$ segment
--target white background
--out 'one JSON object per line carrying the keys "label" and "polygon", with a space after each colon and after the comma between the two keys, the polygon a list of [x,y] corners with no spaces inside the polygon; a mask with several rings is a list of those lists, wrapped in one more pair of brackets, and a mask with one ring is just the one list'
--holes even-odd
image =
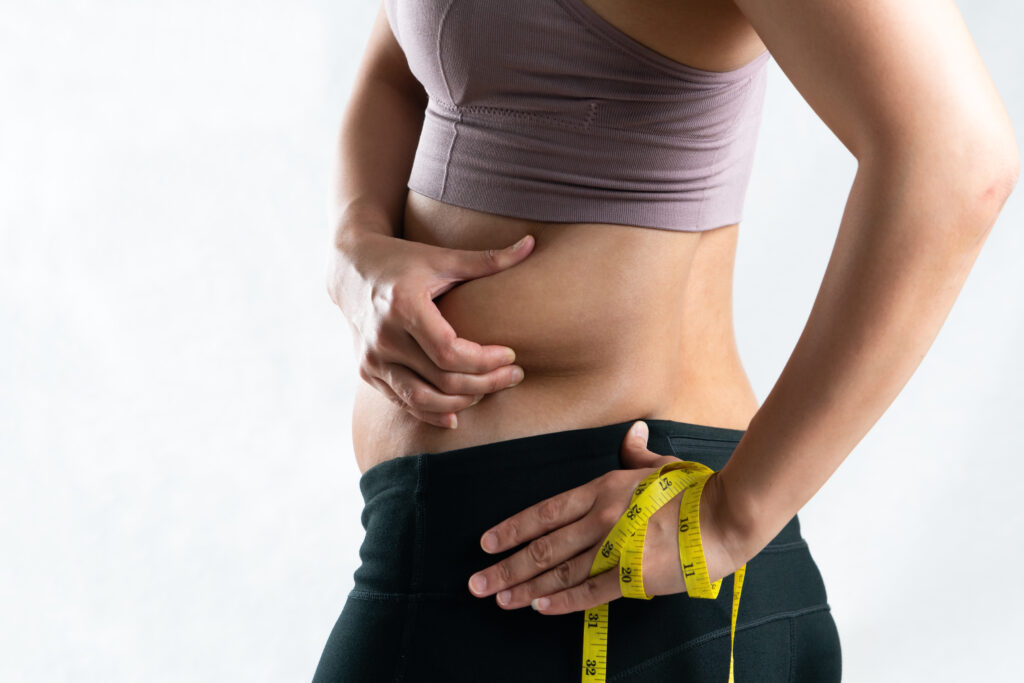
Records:
{"label": "white background", "polygon": [[[170,3],[1,0],[0,5],[0,616],[0,681],[308,681],[349,589],[362,536],[358,475],[350,445],[350,410],[356,374],[347,324],[325,294],[326,210],[333,138],[378,2],[180,0]],[[1021,561],[1022,390],[1024,213],[1019,190],[1010,198],[934,347],[895,404],[799,515],[825,582],[843,643],[844,681],[1018,680],[1024,594],[1016,563]],[[825,268],[855,169],[854,160],[806,105],[772,60],[761,135],[743,221],[736,276],[736,316],[741,353],[760,397],[766,396],[800,333]],[[1017,134],[1024,138],[1024,45],[1019,2],[961,2],[961,11],[1013,117]]]}

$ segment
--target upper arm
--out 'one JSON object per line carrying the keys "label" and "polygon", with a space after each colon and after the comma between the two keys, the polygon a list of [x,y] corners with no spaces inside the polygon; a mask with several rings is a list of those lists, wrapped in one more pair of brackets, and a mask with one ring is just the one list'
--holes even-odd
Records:
{"label": "upper arm", "polygon": [[945,155],[975,167],[996,168],[1019,165],[1010,119],[953,0],[734,0],[791,82],[819,116],[857,158],[900,155]]}
{"label": "upper arm", "polygon": [[380,5],[361,59],[357,80],[374,79],[384,81],[401,91],[406,92],[415,97],[425,104],[428,96],[422,85],[411,72],[405,55],[392,29],[387,16],[385,7],[387,0],[383,0]]}

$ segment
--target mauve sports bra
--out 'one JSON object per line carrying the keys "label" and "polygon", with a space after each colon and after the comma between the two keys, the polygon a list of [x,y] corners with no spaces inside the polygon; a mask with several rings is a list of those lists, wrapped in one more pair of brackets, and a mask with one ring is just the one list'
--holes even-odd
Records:
{"label": "mauve sports bra", "polygon": [[699,231],[740,222],[752,165],[765,88],[768,51],[733,71],[713,72],[681,64],[640,43],[603,19],[581,0],[386,0],[387,19],[413,73],[429,95],[423,127],[407,186],[411,190],[443,202],[491,213],[540,221],[612,223],[682,231]]}

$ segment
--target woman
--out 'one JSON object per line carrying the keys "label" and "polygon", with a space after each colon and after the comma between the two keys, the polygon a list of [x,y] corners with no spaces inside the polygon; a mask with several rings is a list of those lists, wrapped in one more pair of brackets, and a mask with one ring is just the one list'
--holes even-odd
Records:
{"label": "woman", "polygon": [[[735,636],[735,678],[740,681],[833,681],[841,675],[841,647],[821,576],[800,531],[797,514],[893,401],[929,348],[1014,184],[1020,167],[1008,116],[952,1],[735,0],[662,3],[651,0],[527,0],[510,4],[466,0],[386,0],[377,17],[342,124],[328,292],[351,324],[360,367],[352,430],[367,528],[353,590],[324,649],[314,680],[568,680],[580,677],[582,610],[611,601],[607,680],[726,680],[729,674],[731,599],[736,570],[747,567]],[[730,312],[732,268],[769,54],[859,162],[834,250],[805,329],[773,389],[760,406],[738,357]],[[652,516],[643,557],[644,587],[654,600],[623,600],[615,571],[589,576],[598,549],[644,476],[673,459],[697,461],[714,470],[699,500],[701,542],[711,581],[724,580],[715,600],[689,599],[680,565],[676,531],[680,495]]]}

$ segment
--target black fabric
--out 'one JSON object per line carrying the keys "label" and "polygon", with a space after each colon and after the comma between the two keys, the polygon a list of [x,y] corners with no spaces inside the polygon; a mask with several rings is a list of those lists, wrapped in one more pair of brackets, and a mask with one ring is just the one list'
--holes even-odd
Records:
{"label": "black fabric", "polygon": [[[365,530],[354,586],[324,648],[312,683],[379,681],[580,681],[583,613],[543,615],[529,608],[505,611],[490,598],[475,598],[466,587],[469,576],[517,550],[489,556],[479,546],[479,537],[490,527],[527,506],[623,466],[618,452],[632,421],[531,436],[437,453],[424,453],[386,461],[365,472],[358,483],[365,502],[361,520]],[[739,607],[735,648],[736,683],[790,681],[838,682],[842,673],[839,634],[831,614],[822,578],[794,516],[774,539],[748,563]],[[733,574],[723,579],[718,599],[696,599],[683,593],[646,600],[621,599],[610,602],[608,681],[728,681]],[[722,469],[744,431],[649,418],[649,450]]]}

